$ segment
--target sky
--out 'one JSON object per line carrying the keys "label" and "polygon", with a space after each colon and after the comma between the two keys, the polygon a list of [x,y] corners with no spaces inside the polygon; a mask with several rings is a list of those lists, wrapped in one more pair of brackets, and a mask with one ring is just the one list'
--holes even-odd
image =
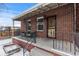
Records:
{"label": "sky", "polygon": [[[28,9],[34,6],[35,5],[37,4],[35,3],[0,3],[0,26],[12,26],[12,17],[13,17]],[[20,26],[20,22],[15,22],[15,26]]]}

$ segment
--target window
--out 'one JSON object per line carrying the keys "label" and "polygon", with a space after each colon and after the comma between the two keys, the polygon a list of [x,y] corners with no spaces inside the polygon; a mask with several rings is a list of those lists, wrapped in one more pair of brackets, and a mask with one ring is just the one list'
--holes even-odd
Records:
{"label": "window", "polygon": [[26,29],[27,31],[26,36],[30,36],[32,24],[31,26],[31,19],[27,19],[29,20],[26,20]]}
{"label": "window", "polygon": [[29,20],[31,19],[27,20],[27,30],[30,31],[31,31],[31,20]]}
{"label": "window", "polygon": [[31,30],[31,26],[28,26],[28,30]]}
{"label": "window", "polygon": [[38,25],[38,29],[41,30],[43,30],[43,25]]}
{"label": "window", "polygon": [[44,29],[44,17],[38,17],[37,20],[37,31],[43,31]]}

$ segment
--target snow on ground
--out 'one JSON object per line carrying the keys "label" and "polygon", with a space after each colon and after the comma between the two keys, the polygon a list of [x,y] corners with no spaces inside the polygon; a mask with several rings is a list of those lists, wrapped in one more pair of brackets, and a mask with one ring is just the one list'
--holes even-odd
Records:
{"label": "snow on ground", "polygon": [[[3,49],[3,46],[7,44],[11,44],[12,43],[12,39],[11,38],[9,39],[0,40],[0,56],[6,56],[6,54]],[[21,50],[19,52],[15,53],[12,55],[9,56],[23,56],[23,48],[21,48]],[[28,57],[28,55],[30,54],[26,53]]]}
{"label": "snow on ground", "polygon": [[4,45],[10,43],[12,43],[12,39],[10,38],[8,39],[0,40],[0,45]]}

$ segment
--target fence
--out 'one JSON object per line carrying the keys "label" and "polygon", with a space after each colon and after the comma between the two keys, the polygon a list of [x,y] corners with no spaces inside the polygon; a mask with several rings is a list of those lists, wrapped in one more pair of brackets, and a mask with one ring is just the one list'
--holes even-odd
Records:
{"label": "fence", "polygon": [[[7,37],[11,37],[12,35],[13,29],[12,29],[9,27],[5,28],[5,30],[1,29],[0,30],[0,37],[6,38]],[[16,36],[20,35],[20,29],[14,29],[14,36]]]}

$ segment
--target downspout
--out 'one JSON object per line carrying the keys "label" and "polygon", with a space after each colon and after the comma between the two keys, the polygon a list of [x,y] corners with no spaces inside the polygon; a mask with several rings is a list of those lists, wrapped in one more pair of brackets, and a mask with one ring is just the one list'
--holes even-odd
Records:
{"label": "downspout", "polygon": [[76,3],[74,3],[74,7],[73,10],[74,8],[73,15],[73,21],[74,19],[73,24],[73,30],[74,32],[73,31],[74,37],[74,41],[73,39],[74,47],[74,55],[76,55],[76,47],[75,43],[76,37]]}

